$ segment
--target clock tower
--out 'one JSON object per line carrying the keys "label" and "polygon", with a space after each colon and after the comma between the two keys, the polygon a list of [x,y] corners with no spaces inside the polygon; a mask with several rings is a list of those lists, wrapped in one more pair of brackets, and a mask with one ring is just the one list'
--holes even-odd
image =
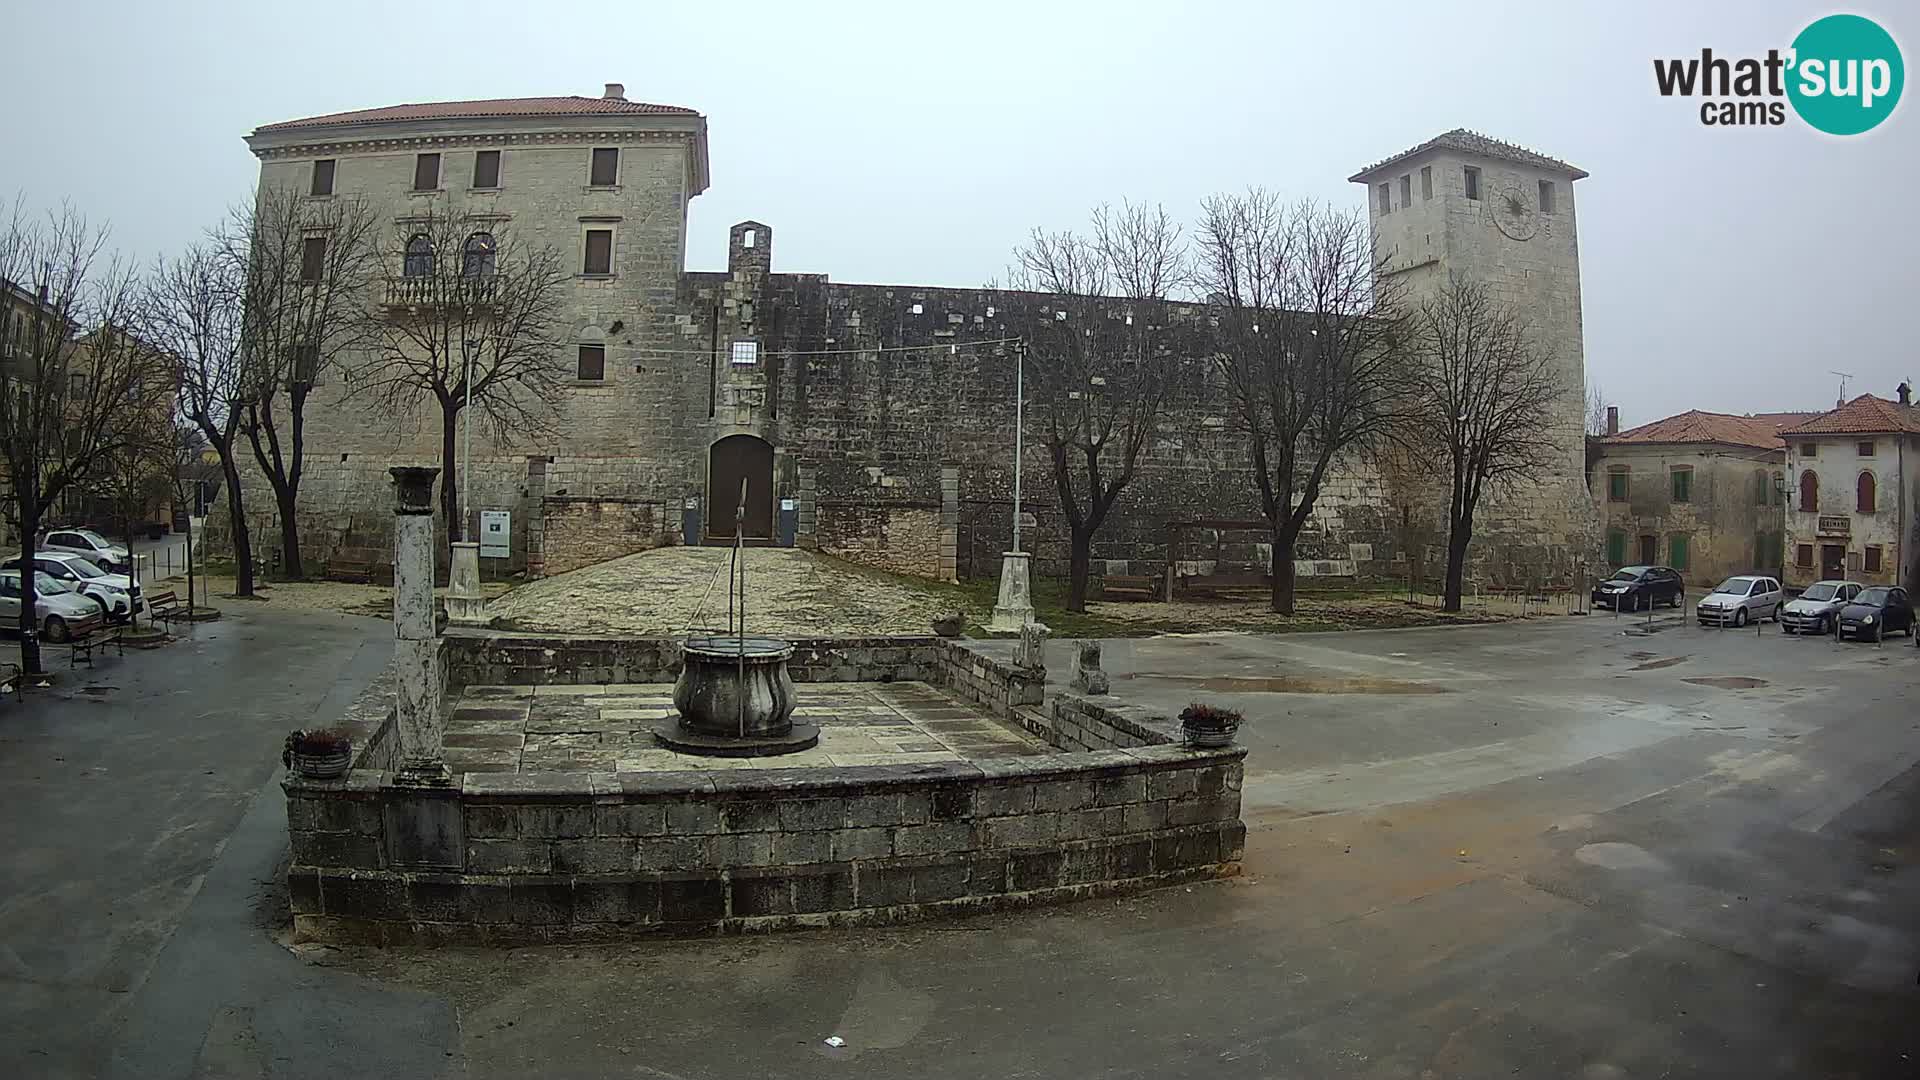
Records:
{"label": "clock tower", "polygon": [[1464,129],[1455,129],[1355,173],[1349,180],[1365,185],[1376,250],[1385,274],[1401,278],[1413,303],[1455,274],[1484,284],[1494,298],[1519,310],[1559,369],[1567,389],[1554,419],[1560,453],[1526,483],[1477,515],[1475,545],[1483,559],[1501,548],[1499,562],[1524,561],[1543,584],[1574,576],[1581,564],[1597,570],[1597,517],[1585,484],[1585,376],[1574,182],[1589,175],[1571,164]]}

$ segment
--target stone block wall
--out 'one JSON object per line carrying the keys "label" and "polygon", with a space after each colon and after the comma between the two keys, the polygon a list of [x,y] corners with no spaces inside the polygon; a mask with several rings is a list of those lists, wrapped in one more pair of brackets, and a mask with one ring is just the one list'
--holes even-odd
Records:
{"label": "stone block wall", "polygon": [[1017,711],[1042,704],[1045,685],[1045,671],[1022,669],[954,639],[940,639],[940,683],[990,714],[1006,719],[1013,719]]}
{"label": "stone block wall", "polygon": [[547,496],[543,501],[546,573],[558,574],[671,543],[665,523],[667,515],[659,502],[638,499]]}
{"label": "stone block wall", "polygon": [[864,503],[842,500],[820,500],[817,504],[816,534],[818,550],[856,564],[916,576],[939,579],[943,577],[943,529],[940,505]]}

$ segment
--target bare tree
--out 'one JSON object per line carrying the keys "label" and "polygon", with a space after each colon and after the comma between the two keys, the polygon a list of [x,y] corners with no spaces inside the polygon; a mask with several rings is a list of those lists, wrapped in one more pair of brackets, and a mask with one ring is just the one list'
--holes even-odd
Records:
{"label": "bare tree", "polygon": [[1603,436],[1608,434],[1608,422],[1609,410],[1613,403],[1607,398],[1603,389],[1597,381],[1589,380],[1586,389],[1585,407],[1586,419],[1586,433],[1591,436]]}
{"label": "bare tree", "polygon": [[1409,441],[1428,452],[1415,457],[1449,473],[1448,536],[1443,611],[1460,611],[1465,558],[1472,536],[1475,511],[1487,490],[1550,464],[1561,452],[1555,440],[1554,421],[1569,391],[1554,368],[1552,356],[1534,343],[1529,324],[1514,309],[1492,298],[1484,285],[1454,275],[1408,312],[1408,336],[1416,355],[1405,373],[1414,394]]}
{"label": "bare tree", "polygon": [[253,384],[245,367],[242,313],[247,279],[247,263],[231,257],[232,250],[197,246],[172,261],[162,260],[150,277],[145,306],[147,340],[174,362],[181,417],[193,426],[217,455],[226,498],[235,564],[237,596],[254,595],[254,568],[250,531],[244,511],[237,437],[246,418]]}
{"label": "bare tree", "polygon": [[439,407],[442,439],[442,511],[450,544],[465,537],[467,508],[459,506],[456,443],[460,414],[471,405],[498,431],[535,434],[549,430],[558,394],[574,373],[559,355],[559,322],[569,274],[557,249],[525,243],[498,222],[477,220],[440,206],[404,221],[392,235],[388,256],[402,275],[389,279],[369,359],[347,373],[355,394],[388,414],[410,414],[428,397]]}
{"label": "bare tree", "polygon": [[262,188],[252,204],[241,208],[222,236],[222,256],[243,267],[241,432],[246,435],[256,461],[273,488],[281,531],[282,576],[304,578],[297,517],[297,498],[303,470],[305,407],[319,379],[368,342],[372,325],[368,316],[373,287],[379,275],[379,217],[366,201],[347,197],[311,201],[292,187]]}
{"label": "bare tree", "polygon": [[[128,266],[103,256],[107,230],[92,227],[70,207],[38,220],[17,201],[0,237],[0,367],[0,439],[11,489],[6,512],[18,531],[22,566],[29,568],[46,512],[64,492],[83,489],[138,437],[139,406],[153,384],[153,355],[132,332],[138,325],[138,286]],[[43,672],[34,573],[22,572],[19,622],[23,666],[29,674]]]}
{"label": "bare tree", "polygon": [[1173,365],[1168,297],[1188,281],[1187,248],[1180,228],[1160,206],[1125,204],[1117,211],[1103,206],[1094,212],[1089,234],[1035,230],[1027,244],[1015,250],[1014,284],[1037,295],[1025,297],[1023,336],[1030,347],[1029,391],[1045,425],[1044,442],[1069,536],[1068,611],[1085,612],[1093,540],[1120,495],[1135,480],[1141,455],[1153,442],[1166,409]]}
{"label": "bare tree", "polygon": [[1231,395],[1237,428],[1247,438],[1264,514],[1272,527],[1272,610],[1289,615],[1294,609],[1296,544],[1336,457],[1388,438],[1400,418],[1400,369],[1404,353],[1398,314],[1403,287],[1377,262],[1369,226],[1360,212],[1335,210],[1308,200],[1284,205],[1275,194],[1257,188],[1240,195],[1217,195],[1205,201],[1198,239],[1200,279],[1217,319],[1216,357]]}

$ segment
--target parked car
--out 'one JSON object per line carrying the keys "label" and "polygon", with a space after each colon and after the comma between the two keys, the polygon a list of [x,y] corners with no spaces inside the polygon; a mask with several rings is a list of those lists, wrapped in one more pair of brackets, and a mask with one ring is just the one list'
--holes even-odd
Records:
{"label": "parked car", "polygon": [[93,530],[81,528],[66,528],[50,530],[39,545],[40,550],[78,554],[110,573],[129,573],[132,562],[127,548],[110,542]]}
{"label": "parked car", "polygon": [[[145,609],[138,582],[126,575],[108,573],[81,556],[59,552],[43,551],[35,554],[34,563],[38,570],[64,583],[71,589],[96,601],[109,622],[123,622]],[[0,569],[18,569],[20,560],[17,556],[0,563]]]}
{"label": "parked car", "polygon": [[1914,630],[1914,611],[1905,588],[1877,586],[1863,589],[1852,601],[1841,608],[1838,617],[1838,637],[1842,639],[1849,637],[1877,641],[1889,633],[1905,632],[1912,634]]}
{"label": "parked car", "polygon": [[1795,599],[1783,605],[1777,620],[1783,632],[1793,634],[1808,632],[1824,635],[1832,631],[1833,621],[1839,610],[1854,599],[1863,588],[1860,584],[1842,580],[1823,580],[1810,585]]}
{"label": "parked car", "polygon": [[1679,607],[1684,599],[1684,582],[1678,571],[1668,567],[1648,566],[1627,566],[1617,571],[1609,578],[1597,584],[1592,593],[1592,603],[1618,610],[1635,611],[1660,603]]}
{"label": "parked car", "polygon": [[1784,596],[1780,583],[1769,576],[1737,575],[1722,582],[1697,604],[1696,611],[1699,624],[1744,627],[1749,622],[1771,617],[1777,618]]}
{"label": "parked car", "polygon": [[[51,642],[64,642],[87,636],[102,625],[103,619],[96,601],[69,590],[64,584],[44,573],[36,573],[35,582],[36,598],[35,613],[40,635]],[[0,570],[0,622],[9,627],[17,627],[21,610],[22,590],[20,570]]]}

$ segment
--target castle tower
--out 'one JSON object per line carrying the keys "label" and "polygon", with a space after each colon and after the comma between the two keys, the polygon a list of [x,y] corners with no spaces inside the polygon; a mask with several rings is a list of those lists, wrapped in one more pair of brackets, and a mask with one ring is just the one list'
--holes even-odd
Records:
{"label": "castle tower", "polygon": [[1589,175],[1573,165],[1463,129],[1455,129],[1353,174],[1349,180],[1365,185],[1376,245],[1387,275],[1403,276],[1411,301],[1442,285],[1453,272],[1486,285],[1495,299],[1519,308],[1559,367],[1567,389],[1554,422],[1562,452],[1527,485],[1489,510],[1475,527],[1483,557],[1499,545],[1532,564],[1540,577],[1549,580],[1592,560],[1598,522],[1584,482],[1585,376],[1574,182]]}

